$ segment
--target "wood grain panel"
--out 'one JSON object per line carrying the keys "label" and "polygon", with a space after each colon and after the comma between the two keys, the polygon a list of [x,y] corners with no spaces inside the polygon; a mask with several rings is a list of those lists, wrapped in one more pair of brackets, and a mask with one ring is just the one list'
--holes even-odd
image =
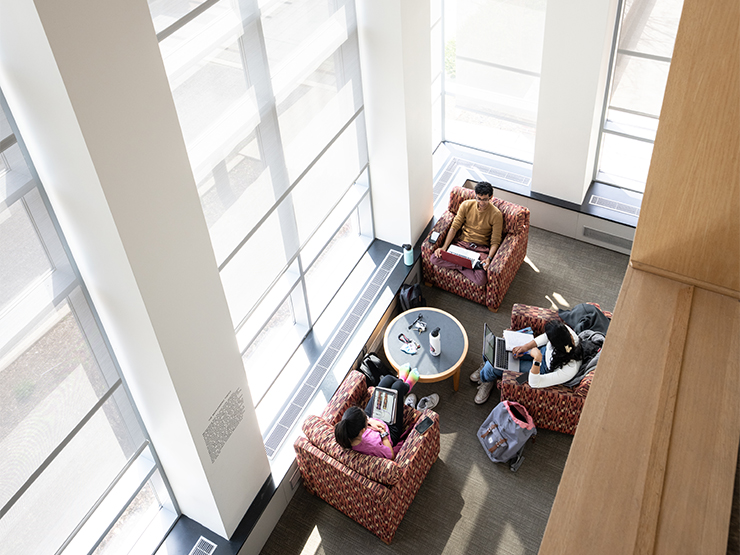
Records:
{"label": "wood grain panel", "polygon": [[737,369],[740,356],[740,303],[728,301],[727,297],[696,289],[682,367],[661,506],[659,528],[655,553],[669,555],[680,553],[725,554],[740,434],[740,374]]}
{"label": "wood grain panel", "polygon": [[650,169],[632,253],[635,262],[665,270],[677,276],[685,276],[700,283],[710,284],[740,293],[740,117],[740,2],[733,0],[706,2],[699,0],[685,0],[674,52]]}
{"label": "wood grain panel", "polygon": [[[677,369],[680,365],[688,326],[692,287],[631,268],[627,272],[607,338],[570,452],[540,550],[540,554],[632,554],[640,546],[651,545],[658,521],[653,515],[659,506],[668,445],[655,438],[668,437],[672,426],[672,404],[675,398]],[[647,544],[642,540],[652,534]]]}

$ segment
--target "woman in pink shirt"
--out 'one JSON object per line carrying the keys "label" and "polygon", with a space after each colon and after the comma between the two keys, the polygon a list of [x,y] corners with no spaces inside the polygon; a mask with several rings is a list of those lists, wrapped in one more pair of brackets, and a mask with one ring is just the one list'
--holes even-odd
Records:
{"label": "woman in pink shirt", "polygon": [[342,418],[335,426],[335,439],[340,446],[357,451],[364,454],[393,459],[402,446],[404,399],[419,377],[418,372],[414,369],[406,375],[398,378],[388,375],[382,378],[377,387],[391,388],[397,391],[399,400],[396,405],[396,414],[395,423],[390,426],[383,421],[368,417],[372,412],[371,399],[364,411],[360,407],[354,406],[347,409]]}

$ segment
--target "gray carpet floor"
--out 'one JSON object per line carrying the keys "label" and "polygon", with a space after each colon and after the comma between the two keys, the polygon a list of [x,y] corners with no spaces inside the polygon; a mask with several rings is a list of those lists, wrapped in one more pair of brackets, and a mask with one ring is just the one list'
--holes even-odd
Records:
{"label": "gray carpet floor", "polygon": [[498,313],[492,313],[485,307],[437,289],[423,288],[428,305],[448,311],[459,319],[468,332],[470,343],[469,353],[463,366],[459,391],[454,393],[451,380],[432,384],[417,384],[413,391],[420,397],[435,392],[440,395],[440,403],[435,410],[440,414],[441,434],[441,452],[405,516],[390,546],[300,486],[261,552],[265,555],[278,554],[342,555],[349,554],[473,554],[477,553],[515,555],[537,553],[572,440],[571,436],[545,430],[539,431],[536,441],[526,446],[524,463],[516,474],[505,465],[491,463],[476,438],[476,430],[500,399],[496,390],[484,405],[476,405],[473,401],[477,386],[467,378],[480,364],[484,321],[497,333],[508,327],[512,305],[517,302],[539,306],[565,308],[587,301],[597,302],[606,310],[613,310],[628,263],[627,256],[537,229],[531,228],[527,262],[523,264]]}

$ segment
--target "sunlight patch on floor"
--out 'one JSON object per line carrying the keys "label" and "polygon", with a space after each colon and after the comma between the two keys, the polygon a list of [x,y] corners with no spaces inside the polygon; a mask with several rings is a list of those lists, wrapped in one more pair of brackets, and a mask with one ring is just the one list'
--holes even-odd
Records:
{"label": "sunlight patch on floor", "polygon": [[304,547],[302,551],[301,550],[301,555],[316,555],[319,551],[321,547],[322,540],[319,532],[317,527],[315,526]]}
{"label": "sunlight patch on floor", "polygon": [[530,266],[536,273],[540,273],[540,271],[539,269],[532,261],[528,256],[525,256],[524,262]]}
{"label": "sunlight patch on floor", "polygon": [[561,306],[566,308],[570,308],[571,306],[569,302],[560,294],[554,291],[553,296],[556,302]]}

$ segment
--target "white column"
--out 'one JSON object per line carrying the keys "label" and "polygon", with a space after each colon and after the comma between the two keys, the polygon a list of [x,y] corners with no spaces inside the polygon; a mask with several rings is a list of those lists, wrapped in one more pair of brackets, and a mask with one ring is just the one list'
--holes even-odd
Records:
{"label": "white column", "polygon": [[[0,83],[86,283],[183,513],[223,536],[230,537],[270,472],[234,333],[146,0],[120,2],[36,0],[4,0],[0,5]],[[203,435],[214,412],[229,394],[242,394],[246,411],[214,463],[211,459]]]}
{"label": "white column", "polygon": [[357,0],[358,30],[368,142],[375,231],[376,237],[394,244],[414,243],[433,215],[432,173],[430,4],[428,0]]}
{"label": "white column", "polygon": [[532,191],[580,204],[593,177],[597,143],[605,93],[611,46],[617,9],[617,0],[548,0],[546,18],[533,170]]}

